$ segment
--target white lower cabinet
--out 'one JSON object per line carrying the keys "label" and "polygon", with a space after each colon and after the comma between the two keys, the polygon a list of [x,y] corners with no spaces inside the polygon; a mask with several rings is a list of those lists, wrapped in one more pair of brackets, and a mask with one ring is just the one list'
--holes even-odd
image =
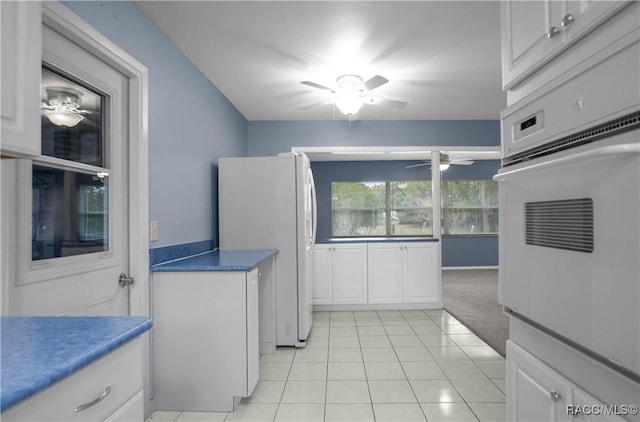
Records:
{"label": "white lower cabinet", "polygon": [[136,421],[140,422],[144,421],[142,372],[143,364],[142,338],[138,337],[72,375],[2,413],[1,417],[2,421],[84,421]]}
{"label": "white lower cabinet", "polygon": [[375,305],[413,305],[421,304],[436,307],[441,307],[440,280],[439,242],[377,242],[373,243],[316,244],[314,251],[313,305],[344,305],[348,304]]}
{"label": "white lower cabinet", "polygon": [[351,243],[348,244],[317,244],[314,249],[313,262],[314,273],[313,280],[313,304],[367,304],[367,244]]}
{"label": "white lower cabinet", "polygon": [[569,380],[524,349],[508,339],[507,344],[507,406],[506,421],[532,422],[547,421],[551,422],[562,421],[605,421],[620,422],[625,421],[620,416],[600,414],[603,410],[602,403],[578,387]]}
{"label": "white lower cabinet", "polygon": [[259,273],[257,268],[250,271],[199,271],[153,272],[154,313],[154,382],[156,406],[157,410],[179,411],[233,411],[242,397],[251,396],[259,377]]}
{"label": "white lower cabinet", "polygon": [[437,243],[428,243],[413,242],[409,243],[373,243],[368,245],[369,303],[440,303],[440,271],[438,247]]}
{"label": "white lower cabinet", "polygon": [[401,303],[403,299],[403,265],[404,245],[397,243],[368,244],[368,299],[369,303]]}

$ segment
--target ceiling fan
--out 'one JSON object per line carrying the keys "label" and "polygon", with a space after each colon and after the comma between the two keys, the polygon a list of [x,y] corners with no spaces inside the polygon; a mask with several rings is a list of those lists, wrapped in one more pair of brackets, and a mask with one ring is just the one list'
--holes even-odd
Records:
{"label": "ceiling fan", "polygon": [[[439,169],[442,171],[447,169],[451,165],[470,165],[475,162],[469,157],[460,157],[451,159],[448,154],[440,153],[440,164]],[[422,163],[407,166],[404,168],[412,168],[429,165],[431,164],[431,160],[424,160],[424,162]]]}
{"label": "ceiling fan", "polygon": [[47,97],[47,101],[42,101],[41,106],[42,114],[48,118],[54,125],[65,127],[74,127],[84,119],[83,114],[93,114],[92,111],[79,109],[81,102],[81,94],[73,89],[64,87],[51,87],[46,89]]}
{"label": "ceiling fan", "polygon": [[369,92],[389,82],[387,79],[379,75],[374,76],[365,82],[359,75],[342,75],[336,79],[336,87],[332,88],[310,81],[301,81],[302,84],[321,90],[328,91],[334,94],[327,100],[301,109],[307,109],[327,104],[334,104],[345,115],[350,117],[358,113],[364,104],[378,105],[401,109],[405,107],[408,103],[401,101],[380,98],[369,95]]}

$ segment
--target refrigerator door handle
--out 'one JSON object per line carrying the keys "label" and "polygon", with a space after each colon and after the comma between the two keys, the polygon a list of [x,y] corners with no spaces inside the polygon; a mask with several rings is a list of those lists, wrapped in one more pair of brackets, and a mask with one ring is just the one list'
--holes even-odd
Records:
{"label": "refrigerator door handle", "polygon": [[312,207],[312,227],[311,240],[311,244],[314,245],[316,241],[317,225],[317,201],[316,194],[315,183],[312,170],[308,169],[309,173],[310,186]]}

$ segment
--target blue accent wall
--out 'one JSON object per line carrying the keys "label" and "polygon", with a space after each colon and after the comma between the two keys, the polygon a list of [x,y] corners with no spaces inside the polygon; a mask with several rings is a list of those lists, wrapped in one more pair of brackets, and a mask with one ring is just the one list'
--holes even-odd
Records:
{"label": "blue accent wall", "polygon": [[152,248],[217,239],[217,157],[247,155],[247,121],[227,99],[138,7],[133,1],[64,1],[63,4],[148,68],[149,72],[149,193],[150,220],[159,220],[159,242],[149,243]]}
{"label": "blue accent wall", "polygon": [[364,146],[500,146],[500,122],[492,120],[466,120],[462,121],[448,120],[408,121],[363,121],[350,122],[344,121],[248,121],[248,155],[253,156],[268,156],[291,151],[291,147]]}

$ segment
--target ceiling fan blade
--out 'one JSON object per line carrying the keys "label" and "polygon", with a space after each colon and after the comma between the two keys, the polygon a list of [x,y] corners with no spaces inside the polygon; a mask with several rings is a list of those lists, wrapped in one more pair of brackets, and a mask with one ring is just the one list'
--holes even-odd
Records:
{"label": "ceiling fan blade", "polygon": [[301,84],[303,84],[317,89],[329,91],[333,92],[334,90],[325,86],[319,84],[314,82],[308,81],[301,81]]}
{"label": "ceiling fan blade", "polygon": [[424,166],[430,165],[430,161],[427,161],[427,162],[411,165],[404,167],[407,168],[412,168]]}
{"label": "ceiling fan blade", "polygon": [[402,109],[407,106],[407,102],[385,99],[377,97],[368,96],[364,99],[366,104],[378,105],[391,108]]}
{"label": "ceiling fan blade", "polygon": [[470,160],[454,160],[456,159],[452,160],[448,163],[455,165],[470,165],[474,163],[474,161]]}
{"label": "ceiling fan blade", "polygon": [[385,78],[379,75],[377,75],[367,80],[363,85],[366,91],[370,91],[380,86],[389,82],[388,79]]}

